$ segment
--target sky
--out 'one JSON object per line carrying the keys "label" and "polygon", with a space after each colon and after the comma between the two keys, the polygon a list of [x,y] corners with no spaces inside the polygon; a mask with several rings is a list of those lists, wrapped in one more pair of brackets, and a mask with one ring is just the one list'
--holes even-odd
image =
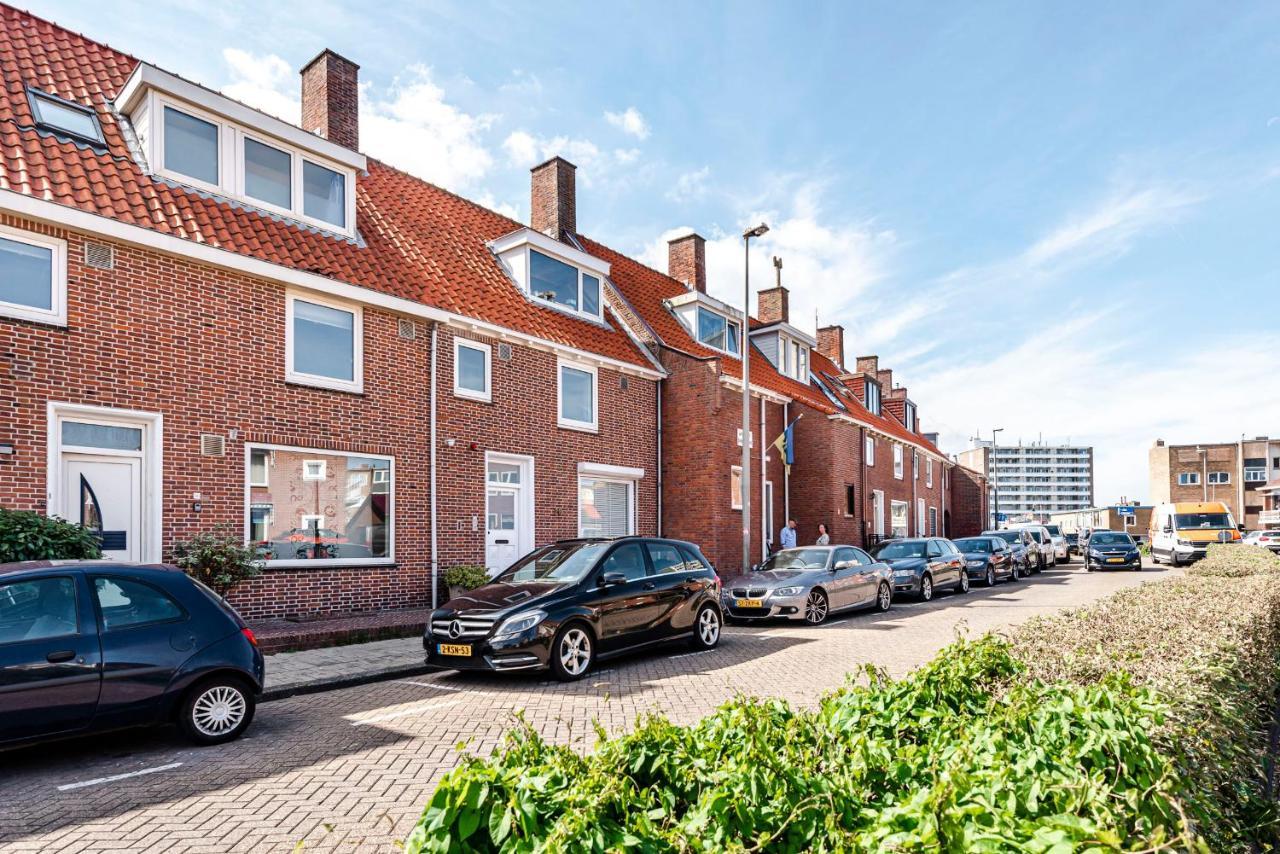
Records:
{"label": "sky", "polygon": [[922,425],[951,453],[1001,427],[1000,442],[1068,441],[1095,446],[1097,501],[1147,498],[1147,450],[1157,437],[1172,442],[1227,441],[1280,432],[1280,38],[1280,5],[1272,3],[749,3],[383,2],[308,2],[29,0],[31,11],[296,123],[299,68],[326,46],[360,64],[364,152],[527,222],[530,166],[557,153],[578,166],[578,230],[665,271],[667,238],[693,229],[707,238],[711,294],[742,305],[742,228],[764,221],[772,228],[751,253],[752,290],[773,284],[772,255],[781,257],[795,326],[845,325],[847,356],[877,354],[918,405]]}

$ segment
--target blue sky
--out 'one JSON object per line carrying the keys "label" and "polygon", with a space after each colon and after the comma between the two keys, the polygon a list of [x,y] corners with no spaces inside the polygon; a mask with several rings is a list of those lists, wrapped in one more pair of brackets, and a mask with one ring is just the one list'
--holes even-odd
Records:
{"label": "blue sky", "polygon": [[925,429],[941,431],[944,450],[961,450],[975,432],[1005,427],[1001,440],[1068,439],[1096,444],[1099,501],[1147,496],[1146,451],[1153,439],[1223,441],[1280,431],[1280,276],[1280,86],[1280,6],[1272,4],[782,4],[385,3],[375,15],[355,2],[93,2],[32,2],[32,11],[296,122],[298,68],[325,46],[362,65],[362,147],[371,154],[525,220],[529,165],[558,152],[579,165],[579,229],[664,269],[666,236],[691,227],[708,237],[712,292],[740,303],[740,228],[763,218],[774,227],[753,258],[753,278],[763,287],[773,274],[768,256],[781,255],[797,326],[813,329],[813,316],[846,325],[849,356],[876,352],[918,403]]}

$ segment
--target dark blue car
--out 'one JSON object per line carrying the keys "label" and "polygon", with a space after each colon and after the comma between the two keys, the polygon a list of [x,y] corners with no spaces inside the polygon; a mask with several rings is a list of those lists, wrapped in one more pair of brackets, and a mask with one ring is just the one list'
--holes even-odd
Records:
{"label": "dark blue car", "polygon": [[215,744],[235,739],[249,727],[264,680],[264,659],[251,632],[232,608],[206,586],[170,567],[86,561],[0,564],[0,748],[127,727],[175,722],[191,740],[201,744]]}
{"label": "dark blue car", "polygon": [[1138,545],[1128,533],[1105,530],[1098,530],[1091,533],[1086,547],[1085,562],[1088,571],[1105,568],[1127,569],[1141,572],[1142,565],[1141,556]]}

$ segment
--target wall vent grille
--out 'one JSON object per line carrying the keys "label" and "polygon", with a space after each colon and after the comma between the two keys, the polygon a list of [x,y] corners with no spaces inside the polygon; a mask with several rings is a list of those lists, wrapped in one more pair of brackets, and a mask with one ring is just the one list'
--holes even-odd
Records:
{"label": "wall vent grille", "polygon": [[511,361],[513,353],[512,345],[505,343],[499,343],[498,348],[498,358],[502,361]]}
{"label": "wall vent grille", "polygon": [[416,327],[413,320],[403,318],[398,320],[398,334],[401,339],[412,340],[416,339]]}
{"label": "wall vent grille", "polygon": [[201,434],[200,439],[200,456],[220,457],[225,455],[225,439],[222,435],[216,434]]}
{"label": "wall vent grille", "polygon": [[84,245],[84,262],[87,267],[106,270],[114,270],[114,249],[110,245],[89,241]]}

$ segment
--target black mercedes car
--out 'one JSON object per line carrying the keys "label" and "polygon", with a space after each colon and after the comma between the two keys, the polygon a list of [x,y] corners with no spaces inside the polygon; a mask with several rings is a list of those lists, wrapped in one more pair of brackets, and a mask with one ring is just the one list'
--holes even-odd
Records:
{"label": "black mercedes car", "polygon": [[991,535],[964,538],[953,541],[954,546],[964,555],[966,570],[971,580],[983,582],[985,586],[991,587],[1000,579],[1016,580],[1019,575],[1019,566],[1014,557],[1013,547],[1000,537]]}
{"label": "black mercedes car", "polygon": [[627,537],[610,540],[586,539],[562,541],[538,549],[520,559],[486,585],[447,602],[431,614],[423,637],[427,664],[456,669],[511,671],[549,668],[555,677],[565,682],[583,678],[595,662],[628,651],[684,639],[698,649],[712,649],[719,641],[722,623],[719,578],[698,547],[688,542],[646,537]]}
{"label": "black mercedes car", "polygon": [[0,749],[46,739],[68,737],[123,728],[176,722],[189,738],[199,744],[218,744],[238,737],[249,727],[264,680],[264,660],[253,634],[233,609],[211,590],[173,567],[83,561],[79,562],[33,562],[0,565]]}
{"label": "black mercedes car", "polygon": [[1091,572],[1096,569],[1105,568],[1128,569],[1140,572],[1142,566],[1141,554],[1138,546],[1129,534],[1121,532],[1105,530],[1097,530],[1092,533],[1088,541],[1085,554],[1086,569]]}

